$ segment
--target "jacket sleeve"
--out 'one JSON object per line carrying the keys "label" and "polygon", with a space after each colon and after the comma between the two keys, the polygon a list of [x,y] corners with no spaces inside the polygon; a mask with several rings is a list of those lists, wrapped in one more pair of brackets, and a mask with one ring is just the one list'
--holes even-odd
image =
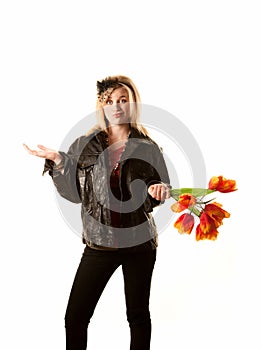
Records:
{"label": "jacket sleeve", "polygon": [[62,157],[61,161],[57,166],[52,160],[46,160],[44,166],[43,175],[47,172],[49,173],[58,192],[62,197],[74,203],[81,203],[80,188],[77,170],[78,159],[80,154],[80,148],[81,138],[79,138],[71,145],[67,153],[63,152],[59,152]]}
{"label": "jacket sleeve", "polygon": [[[147,186],[147,190],[151,185],[155,184],[159,184],[161,183],[166,185],[170,188],[171,188],[169,175],[163,155],[163,150],[155,144],[154,146],[153,157],[152,165],[153,169],[153,175],[148,179]],[[148,193],[147,194],[147,198],[145,204],[147,211],[152,211],[154,207],[164,203],[166,201],[161,201],[154,198]]]}

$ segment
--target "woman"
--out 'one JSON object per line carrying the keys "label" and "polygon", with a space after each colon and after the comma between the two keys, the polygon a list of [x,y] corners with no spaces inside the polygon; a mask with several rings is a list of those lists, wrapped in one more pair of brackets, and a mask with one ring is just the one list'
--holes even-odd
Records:
{"label": "woman", "polygon": [[162,203],[169,197],[169,177],[161,150],[149,136],[147,131],[139,122],[139,94],[132,80],[124,76],[112,76],[97,83],[98,96],[97,103],[97,114],[98,124],[85,135],[78,138],[70,147],[67,153],[53,150],[40,145],[38,150],[32,150],[24,144],[26,150],[31,154],[46,159],[44,173],[48,170],[60,195],[72,202],[81,203],[81,212],[83,227],[83,240],[85,247],[81,261],[76,274],[70,295],[65,317],[66,337],[66,350],[85,350],[87,345],[87,327],[104,288],[115,270],[121,265],[124,279],[127,317],[131,334],[130,350],[150,350],[151,322],[149,308],[150,284],[156,256],[157,232],[152,214],[153,208]]}

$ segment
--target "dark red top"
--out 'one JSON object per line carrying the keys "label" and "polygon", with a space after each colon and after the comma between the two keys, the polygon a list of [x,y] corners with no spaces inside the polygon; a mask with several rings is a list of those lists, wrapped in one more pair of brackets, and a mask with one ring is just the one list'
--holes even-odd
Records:
{"label": "dark red top", "polygon": [[116,200],[116,201],[113,200],[110,207],[111,211],[111,222],[113,227],[119,227],[120,223],[120,205],[119,201],[121,200],[120,180],[120,168],[119,163],[120,159],[125,147],[125,145],[113,151],[111,149],[109,152],[109,162],[111,173],[110,180],[110,184],[111,190]]}

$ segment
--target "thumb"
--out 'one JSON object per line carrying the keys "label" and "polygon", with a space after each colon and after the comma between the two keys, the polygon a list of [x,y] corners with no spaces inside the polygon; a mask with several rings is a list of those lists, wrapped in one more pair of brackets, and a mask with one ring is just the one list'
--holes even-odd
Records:
{"label": "thumb", "polygon": [[41,145],[37,145],[37,147],[43,150],[46,150],[47,148],[45,146]]}

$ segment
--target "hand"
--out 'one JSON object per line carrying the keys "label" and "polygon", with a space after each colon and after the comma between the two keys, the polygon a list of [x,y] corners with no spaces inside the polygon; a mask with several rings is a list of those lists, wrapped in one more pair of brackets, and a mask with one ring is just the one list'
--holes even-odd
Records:
{"label": "hand", "polygon": [[51,160],[58,164],[62,159],[61,155],[55,150],[47,148],[46,147],[42,145],[38,145],[39,150],[33,150],[29,148],[26,144],[23,144],[23,146],[28,153],[35,156]]}
{"label": "hand", "polygon": [[164,184],[153,184],[155,185],[151,185],[148,189],[148,193],[154,198],[158,200],[163,201],[166,199],[170,198],[170,190],[168,186]]}

